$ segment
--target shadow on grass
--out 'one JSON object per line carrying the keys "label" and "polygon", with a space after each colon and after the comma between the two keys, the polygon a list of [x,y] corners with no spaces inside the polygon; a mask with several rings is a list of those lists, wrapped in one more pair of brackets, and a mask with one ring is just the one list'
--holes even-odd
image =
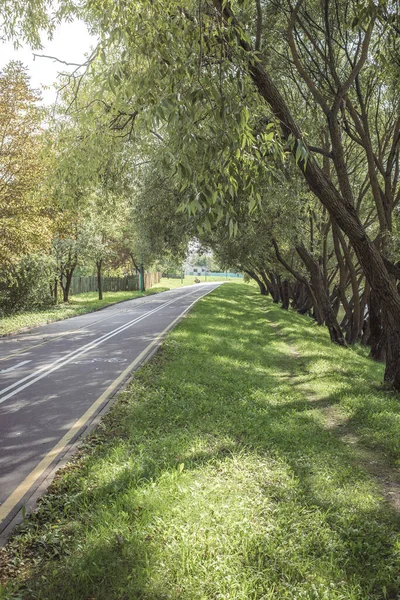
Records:
{"label": "shadow on grass", "polygon": [[[325,428],[319,409],[342,404],[349,426],[357,426],[369,443],[378,444],[396,458],[396,443],[383,434],[382,416],[390,414],[396,422],[389,434],[400,433],[399,410],[392,397],[371,390],[380,369],[356,352],[331,346],[325,332],[306,319],[290,312],[284,312],[252,291],[235,286],[224,286],[206,298],[165,343],[163,352],[139,372],[90,444],[91,452],[53,485],[53,493],[45,498],[35,519],[18,541],[26,544],[27,554],[39,546],[46,562],[24,578],[24,598],[102,599],[263,599],[268,598],[395,599],[399,593],[399,516],[382,501],[377,483],[355,464],[354,450]],[[310,402],[301,386],[306,383],[318,396]],[[293,343],[301,356],[295,360],[289,353]],[[60,531],[68,541],[61,545]],[[35,526],[40,533],[31,540]]]}

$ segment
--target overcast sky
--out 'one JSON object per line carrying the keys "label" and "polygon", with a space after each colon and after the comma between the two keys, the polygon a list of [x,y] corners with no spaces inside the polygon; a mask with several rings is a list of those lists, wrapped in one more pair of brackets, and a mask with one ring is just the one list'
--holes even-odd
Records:
{"label": "overcast sky", "polygon": [[[11,60],[20,60],[28,69],[32,87],[41,90],[44,102],[48,104],[55,100],[56,95],[53,89],[43,91],[43,86],[52,86],[56,79],[59,72],[72,71],[75,67],[70,67],[46,58],[34,58],[32,50],[26,47],[15,51],[12,43],[2,43],[0,47],[0,70]],[[80,64],[85,61],[85,54],[90,53],[91,47],[95,46],[96,40],[90,36],[84,23],[77,21],[60,25],[54,33],[52,41],[47,41],[46,36],[42,38],[43,49],[34,52],[37,54],[43,54],[53,56],[63,61]]]}

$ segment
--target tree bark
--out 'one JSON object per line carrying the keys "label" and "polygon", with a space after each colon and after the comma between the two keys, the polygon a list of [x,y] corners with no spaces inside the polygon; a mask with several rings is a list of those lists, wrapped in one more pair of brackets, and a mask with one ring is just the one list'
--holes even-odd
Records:
{"label": "tree bark", "polygon": [[[331,179],[327,177],[310,154],[305,162],[301,157],[297,163],[311,190],[325,207],[342,230],[348,237],[366,277],[384,314],[387,334],[394,348],[390,351],[391,365],[387,374],[396,389],[400,389],[400,298],[385,266],[383,258],[375,244],[369,239],[350,198],[343,196],[343,188],[339,193]],[[284,139],[294,139],[292,146],[293,155],[307,146],[300,129],[283,97],[262,62],[254,59],[253,49],[241,34],[241,28],[228,3],[224,3],[220,0],[214,0],[215,5],[248,57],[248,65],[249,73],[259,93],[269,105],[279,121]]]}
{"label": "tree bark", "polygon": [[325,322],[330,334],[331,341],[338,345],[345,346],[346,344],[342,332],[332,308],[328,294],[324,284],[323,275],[317,262],[304,246],[296,246],[296,250],[300,257],[303,261],[310,274],[313,291],[319,305]]}
{"label": "tree bark", "polygon": [[262,295],[267,295],[267,291],[266,287],[263,282],[254,271],[245,269],[244,271],[254,280],[256,281],[259,287],[260,293]]}
{"label": "tree bark", "polygon": [[369,323],[370,335],[369,342],[371,347],[370,356],[377,361],[385,361],[385,346],[384,333],[381,310],[380,309],[379,303],[373,290],[371,290],[369,298]]}
{"label": "tree bark", "polygon": [[98,294],[99,301],[103,299],[102,273],[101,272],[103,260],[101,259],[97,261],[96,260],[97,274]]}
{"label": "tree bark", "polygon": [[278,284],[277,279],[274,273],[270,272],[268,274],[273,288],[273,292],[272,299],[273,297],[273,302],[277,304],[280,300],[280,296]]}
{"label": "tree bark", "polygon": [[286,278],[282,283],[282,308],[288,311],[290,298],[289,295],[289,282]]}
{"label": "tree bark", "polygon": [[271,296],[272,299],[274,296],[274,290],[273,286],[266,273],[262,268],[260,271],[260,275],[265,286],[268,292]]}
{"label": "tree bark", "polygon": [[[68,304],[69,300],[69,296],[73,273],[75,268],[76,264],[74,266],[68,269],[65,269],[64,273],[61,274],[60,281],[60,285],[62,289],[63,293],[63,302]],[[65,282],[64,284],[63,277],[65,277]]]}
{"label": "tree bark", "polygon": [[304,276],[293,268],[282,256],[280,252],[279,247],[275,239],[272,239],[272,241],[277,259],[298,281],[305,285],[306,288],[312,301],[312,307],[314,305],[315,317],[319,325],[323,325],[324,321],[318,302],[318,300],[314,292],[313,288]]}

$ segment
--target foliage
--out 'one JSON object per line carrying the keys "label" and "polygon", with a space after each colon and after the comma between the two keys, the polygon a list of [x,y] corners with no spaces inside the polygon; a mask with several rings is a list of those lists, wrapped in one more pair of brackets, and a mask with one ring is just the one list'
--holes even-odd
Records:
{"label": "foliage", "polygon": [[28,42],[34,47],[40,47],[40,30],[51,28],[51,24],[49,10],[51,3],[49,0],[2,0],[0,4],[0,21],[1,41],[12,39],[17,47],[23,42]]}
{"label": "foliage", "polygon": [[55,276],[55,264],[51,257],[47,256],[31,254],[23,257],[15,266],[14,264],[12,271],[3,271],[0,275],[0,314],[1,316],[26,310],[37,309],[46,307],[53,303],[53,298],[51,292],[51,285]]}
{"label": "foliage", "polygon": [[134,198],[132,214],[133,239],[132,249],[136,257],[146,265],[152,264],[155,260],[168,259],[183,262],[190,237],[194,226],[189,222],[187,214],[178,211],[182,196],[167,174],[151,164],[151,168],[142,169],[141,176]]}
{"label": "foliage", "polygon": [[38,96],[29,86],[29,80],[25,69],[21,63],[11,62],[0,75],[0,265],[2,269],[8,268],[22,255],[48,248],[51,240],[51,204],[43,188],[44,177],[48,161],[42,154],[43,145],[41,132],[42,112],[37,106]]}
{"label": "foliage", "polygon": [[[234,216],[230,214],[231,202],[240,187],[246,188],[251,206],[255,206],[259,199],[255,183],[261,174],[269,173],[274,166],[274,160],[283,158],[275,121],[265,119],[266,105],[252,93],[252,84],[240,66],[234,65],[223,44],[223,27],[205,7],[199,14],[196,3],[189,3],[183,12],[178,2],[170,0],[145,6],[139,3],[126,12],[120,5],[92,2],[88,8],[86,18],[103,32],[102,43],[86,77],[76,81],[74,112],[108,126],[119,138],[142,147],[144,157],[151,133],[159,156],[158,160],[181,194],[181,198],[191,215],[203,208],[202,225],[209,228],[215,219],[228,218],[232,231],[236,228]],[[107,9],[112,11],[112,31],[108,29],[111,24]]]}

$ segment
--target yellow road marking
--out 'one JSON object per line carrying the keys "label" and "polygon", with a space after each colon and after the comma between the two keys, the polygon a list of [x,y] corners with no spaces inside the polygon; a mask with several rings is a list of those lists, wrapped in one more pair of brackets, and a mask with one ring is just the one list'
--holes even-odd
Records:
{"label": "yellow road marking", "polygon": [[0,524],[5,519],[21,500],[24,496],[55,459],[66,447],[83,426],[84,426],[100,407],[107,398],[120,384],[135,367],[162,339],[166,334],[182,317],[201,296],[192,303],[157,336],[139,355],[102,394],[49,452],[4,502],[0,507]]}

